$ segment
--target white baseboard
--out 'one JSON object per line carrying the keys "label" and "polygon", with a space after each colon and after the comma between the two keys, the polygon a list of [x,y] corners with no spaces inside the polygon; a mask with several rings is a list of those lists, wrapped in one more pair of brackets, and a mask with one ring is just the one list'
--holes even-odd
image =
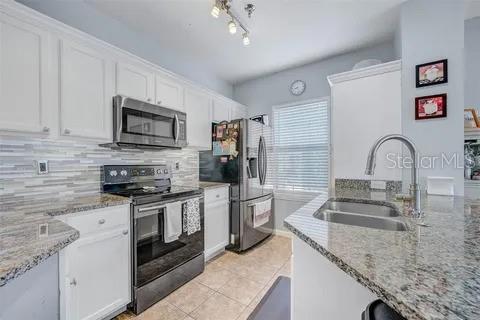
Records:
{"label": "white baseboard", "polygon": [[205,263],[225,251],[225,247],[229,244],[227,243],[221,243],[216,246],[212,248],[205,250],[204,254],[205,256]]}
{"label": "white baseboard", "polygon": [[273,234],[279,236],[287,237],[289,238],[293,238],[293,234],[290,231],[286,230],[278,229],[274,229]]}

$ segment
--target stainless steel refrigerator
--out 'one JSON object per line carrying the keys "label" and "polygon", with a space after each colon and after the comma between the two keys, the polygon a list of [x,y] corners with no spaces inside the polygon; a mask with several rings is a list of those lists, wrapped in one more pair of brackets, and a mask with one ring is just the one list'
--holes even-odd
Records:
{"label": "stainless steel refrigerator", "polygon": [[[271,128],[258,122],[246,119],[240,119],[213,125],[212,130],[212,150],[200,152],[200,181],[225,182],[230,184],[230,244],[227,249],[238,251],[244,251],[268,237],[273,232],[274,224],[273,192],[268,183],[270,179],[269,174],[272,145],[272,132]],[[262,225],[255,228],[253,222],[255,204],[271,199],[272,212],[268,221]]]}

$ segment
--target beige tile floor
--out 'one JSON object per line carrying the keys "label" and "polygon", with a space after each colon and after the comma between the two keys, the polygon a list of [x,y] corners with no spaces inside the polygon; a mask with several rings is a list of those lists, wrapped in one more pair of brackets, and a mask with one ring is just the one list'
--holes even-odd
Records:
{"label": "beige tile floor", "polygon": [[204,273],[197,277],[168,296],[138,316],[126,312],[118,316],[116,320],[214,320],[246,320],[276,279],[282,275],[291,276],[291,239],[279,236],[273,236],[255,248],[242,254],[226,252],[207,263]]}

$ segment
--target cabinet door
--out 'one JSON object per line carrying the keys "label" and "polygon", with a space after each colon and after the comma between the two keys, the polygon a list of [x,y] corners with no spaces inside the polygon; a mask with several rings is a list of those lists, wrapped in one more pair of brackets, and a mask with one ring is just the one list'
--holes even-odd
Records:
{"label": "cabinet door", "polygon": [[205,255],[207,260],[212,258],[216,254],[224,250],[224,248],[228,245],[229,241],[228,237],[229,233],[229,205],[228,201],[219,201],[211,204],[207,203],[205,205]]}
{"label": "cabinet door", "polygon": [[247,118],[248,113],[247,112],[247,108],[244,106],[239,104],[235,104],[237,105],[232,106],[231,119],[234,120],[234,119]]}
{"label": "cabinet door", "polygon": [[155,79],[156,89],[156,96],[155,103],[159,105],[183,111],[184,109],[184,105],[183,101],[184,95],[183,88],[181,84],[174,82],[174,80],[169,79],[157,75]]}
{"label": "cabinet door", "polygon": [[68,41],[61,40],[60,71],[60,124],[61,134],[89,138],[96,138],[104,140],[109,140],[111,136],[112,108],[113,86],[113,63],[98,51],[92,48]]}
{"label": "cabinet door", "polygon": [[215,99],[213,100],[212,121],[217,123],[223,121],[230,121],[230,114],[231,104],[224,100],[219,99]]}
{"label": "cabinet door", "polygon": [[51,80],[48,59],[51,55],[48,34],[44,31],[31,24],[14,19],[0,12],[0,130],[41,133],[48,133],[49,129],[46,125],[46,109],[48,102],[48,89],[51,84],[47,82]]}
{"label": "cabinet door", "polygon": [[123,63],[117,63],[116,86],[117,95],[118,94],[124,95],[136,99],[149,102],[154,104],[155,93],[154,95],[155,85],[155,79],[154,74],[151,70]]}
{"label": "cabinet door", "polygon": [[65,260],[65,272],[64,289],[61,294],[61,303],[64,308],[61,313],[62,320],[86,320],[101,319],[112,312],[130,303],[130,239],[128,227],[124,229],[119,228],[111,231],[89,236],[78,240],[65,249],[65,254],[60,258]]}
{"label": "cabinet door", "polygon": [[187,137],[189,146],[196,147],[203,149],[211,149],[211,118],[210,116],[212,101],[211,97],[201,92],[189,88],[185,90],[185,107],[187,115]]}

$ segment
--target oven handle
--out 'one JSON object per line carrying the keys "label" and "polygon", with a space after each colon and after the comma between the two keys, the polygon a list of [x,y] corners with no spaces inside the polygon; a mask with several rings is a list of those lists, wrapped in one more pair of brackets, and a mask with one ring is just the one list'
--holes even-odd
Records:
{"label": "oven handle", "polygon": [[175,144],[179,143],[178,142],[179,136],[179,121],[178,116],[176,113],[174,116],[175,123],[174,140]]}
{"label": "oven handle", "polygon": [[158,205],[160,206],[155,206],[151,207],[143,208],[138,209],[138,211],[139,213],[149,211],[157,210],[166,208],[166,206],[164,205]]}

